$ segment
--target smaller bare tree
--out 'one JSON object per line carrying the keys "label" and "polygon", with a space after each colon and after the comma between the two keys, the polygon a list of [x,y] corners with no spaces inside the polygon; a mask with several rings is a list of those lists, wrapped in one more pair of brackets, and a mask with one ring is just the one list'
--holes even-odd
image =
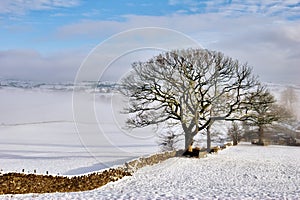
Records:
{"label": "smaller bare tree", "polygon": [[231,125],[231,127],[229,127],[228,132],[228,134],[233,141],[233,145],[237,145],[240,141],[242,137],[243,131],[242,129],[237,122],[233,121]]}
{"label": "smaller bare tree", "polygon": [[260,87],[258,87],[256,91],[252,92],[247,98],[247,108],[245,117],[249,122],[250,125],[258,127],[258,140],[259,138],[258,144],[264,145],[264,130],[267,126],[280,119],[279,115],[278,110],[275,103],[276,101],[273,95],[263,86]]}
{"label": "smaller bare tree", "polygon": [[282,106],[286,109],[296,117],[297,117],[298,112],[294,109],[299,105],[297,105],[298,101],[298,97],[293,88],[292,87],[288,87],[283,91],[282,92],[280,98]]}
{"label": "smaller bare tree", "polygon": [[175,131],[169,130],[165,133],[159,133],[158,136],[159,140],[158,143],[161,148],[162,151],[173,151],[177,149],[177,144],[180,140],[179,136],[181,135],[174,132]]}

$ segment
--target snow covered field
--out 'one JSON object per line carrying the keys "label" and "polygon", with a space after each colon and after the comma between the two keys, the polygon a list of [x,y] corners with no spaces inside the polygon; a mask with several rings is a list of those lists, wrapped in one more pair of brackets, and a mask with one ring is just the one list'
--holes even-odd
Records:
{"label": "snow covered field", "polygon": [[[21,172],[43,174],[57,174],[70,176],[84,174],[121,164],[128,160],[159,151],[157,143],[152,130],[146,129],[131,133],[122,131],[120,127],[120,121],[116,122],[116,116],[113,115],[111,101],[110,95],[104,94],[83,93],[86,98],[84,103],[93,105],[97,121],[78,121],[74,123],[72,108],[72,89],[63,87],[53,90],[47,84],[39,88],[25,88],[6,86],[0,88],[0,173]],[[271,146],[261,147],[243,144],[225,150],[216,155],[212,155],[204,159],[173,158],[154,166],[146,167],[137,171],[132,177],[127,177],[115,183],[111,183],[97,190],[75,193],[39,194],[15,195],[2,195],[0,199],[71,199],[193,199],[300,199],[300,147]],[[271,87],[272,92],[278,92],[284,89],[276,85]],[[99,134],[90,132],[89,127],[99,127]],[[85,131],[77,133],[76,125],[83,127]],[[118,101],[113,105],[119,105]],[[81,115],[85,114],[84,109]]]}
{"label": "snow covered field", "polygon": [[[72,93],[70,90],[56,91],[45,89],[23,89],[12,87],[0,87],[0,152],[0,169],[2,173],[7,172],[26,172],[42,174],[46,174],[75,175],[87,173],[103,169],[114,165],[123,164],[126,160],[130,160],[139,156],[159,151],[154,136],[147,139],[138,138],[120,131],[110,110],[111,105],[110,98],[107,94],[96,94],[95,111],[99,121],[93,124],[88,122],[79,122],[76,124],[88,127],[97,126],[101,127],[102,133],[91,135],[85,131],[78,134],[73,118],[72,107]],[[86,104],[94,104],[94,94],[88,93],[83,94],[89,97]]]}
{"label": "snow covered field", "polygon": [[245,143],[238,146],[229,148],[203,159],[177,158],[173,158],[156,165],[145,167],[139,170],[131,177],[126,177],[114,183],[110,183],[103,187],[95,190],[83,192],[69,193],[11,195],[0,196],[0,199],[300,199],[300,147],[271,146],[265,147],[255,146]]}

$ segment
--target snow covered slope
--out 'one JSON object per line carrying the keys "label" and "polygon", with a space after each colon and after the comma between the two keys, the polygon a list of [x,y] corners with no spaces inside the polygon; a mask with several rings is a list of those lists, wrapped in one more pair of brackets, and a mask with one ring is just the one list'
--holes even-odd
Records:
{"label": "snow covered slope", "polygon": [[[84,82],[79,85],[80,91],[85,94],[89,95],[86,104],[92,104],[95,108],[95,114],[99,120],[99,124],[91,124],[85,123],[79,124],[86,127],[93,126],[100,126],[104,134],[94,137],[88,138],[88,133],[77,133],[76,126],[73,119],[72,104],[72,91],[75,86],[71,83],[36,83],[28,81],[8,80],[0,80],[0,171],[9,172],[31,172],[35,170],[37,173],[44,174],[48,171],[49,174],[75,175],[100,170],[104,168],[123,163],[127,160],[143,155],[153,153],[159,151],[155,136],[152,130],[139,130],[135,133],[123,132],[116,122],[116,117],[111,114],[111,101],[109,91],[113,90],[114,83],[106,83]],[[280,94],[286,87],[282,85],[272,84],[267,84],[271,91],[280,99]],[[227,126],[222,124],[214,131],[219,134],[217,137],[225,138],[227,133]],[[205,135],[199,135],[202,142],[199,146],[205,147],[206,143],[205,139]],[[300,98],[300,89],[296,86],[293,87]],[[82,139],[87,137],[89,141]],[[120,104],[115,102],[114,106]],[[299,106],[294,109],[299,109]]]}
{"label": "snow covered slope", "polygon": [[137,171],[132,177],[128,177],[95,190],[91,191],[71,193],[39,194],[13,195],[0,196],[0,199],[39,199],[300,199],[300,147],[273,146],[261,147],[245,143],[238,146],[223,150],[216,155],[212,155],[203,159],[179,158],[173,158],[156,165],[143,168]]}
{"label": "snow covered slope", "polygon": [[[84,103],[95,105],[95,113],[99,120],[99,124],[81,124],[87,126],[99,126],[102,130],[104,134],[100,134],[90,138],[88,137],[87,133],[78,133],[73,119],[72,104],[72,92],[67,90],[59,91],[55,90],[33,89],[24,89],[19,87],[3,86],[0,91],[0,172],[28,172],[32,173],[35,171],[39,174],[45,174],[76,175],[95,171],[115,165],[122,164],[126,161],[144,155],[159,151],[156,143],[155,138],[151,137],[147,140],[134,137],[126,134],[120,130],[115,121],[114,117],[110,111],[111,104],[109,95],[101,93],[92,93],[84,92],[84,94],[92,96],[95,95],[95,100],[91,97]],[[91,141],[95,144],[86,143]],[[82,138],[86,138],[83,142]]]}

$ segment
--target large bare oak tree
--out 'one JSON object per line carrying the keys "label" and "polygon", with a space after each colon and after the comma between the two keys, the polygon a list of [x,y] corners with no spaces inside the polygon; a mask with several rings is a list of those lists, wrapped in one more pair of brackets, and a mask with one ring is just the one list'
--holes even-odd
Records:
{"label": "large bare oak tree", "polygon": [[130,114],[127,123],[130,128],[143,127],[155,124],[175,122],[181,125],[185,138],[185,149],[193,142],[193,137],[200,131],[207,128],[217,118],[232,120],[240,118],[241,113],[242,103],[246,98],[250,91],[258,85],[258,81],[252,74],[252,69],[246,64],[241,64],[237,61],[218,52],[201,49],[186,49],[162,53],[146,61],[133,63],[133,70],[122,80],[121,87],[121,92],[129,98],[129,104],[126,111]]}

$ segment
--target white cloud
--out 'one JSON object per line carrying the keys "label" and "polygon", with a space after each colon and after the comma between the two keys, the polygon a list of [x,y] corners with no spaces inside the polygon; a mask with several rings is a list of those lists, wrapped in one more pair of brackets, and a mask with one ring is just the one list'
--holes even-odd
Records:
{"label": "white cloud", "polygon": [[69,1],[61,0],[1,0],[0,3],[0,14],[19,15],[23,15],[27,13],[28,11],[37,10],[49,10],[57,8],[66,7],[72,7],[76,6],[80,4],[80,0],[67,0]]}
{"label": "white cloud", "polygon": [[[254,73],[258,74],[263,81],[294,83],[300,84],[299,76],[300,72],[300,41],[299,36],[300,34],[299,21],[287,21],[276,18],[248,16],[244,16],[237,18],[227,18],[220,14],[200,14],[196,15],[184,15],[162,16],[158,17],[152,16],[123,16],[125,21],[96,21],[86,20],[60,27],[56,32],[56,36],[63,40],[76,41],[80,39],[87,38],[96,39],[100,42],[115,34],[128,29],[149,26],[161,27],[173,29],[180,31],[190,36],[198,41],[203,46],[208,49],[222,51],[227,55],[238,59],[243,62],[247,62],[254,67]],[[1,74],[7,77],[27,77],[27,79],[36,79],[36,77],[42,79],[69,80],[74,78],[77,70],[87,53],[77,52],[76,51],[62,54],[51,55],[46,57],[41,55],[34,51],[2,51],[0,54],[0,68]]]}
{"label": "white cloud", "polygon": [[168,3],[168,4],[172,6],[177,5],[181,5],[179,4],[183,5],[182,4],[190,6],[196,6],[200,4],[201,2],[194,0],[169,0]]}
{"label": "white cloud", "polygon": [[300,26],[298,26],[295,24],[292,24],[285,26],[284,30],[286,35],[289,39],[293,41],[300,42]]}
{"label": "white cloud", "polygon": [[44,56],[33,50],[9,50],[5,51],[0,51],[0,64],[1,78],[9,78],[42,81],[52,82],[64,80],[68,80],[72,81],[75,77],[77,71],[85,55],[81,52],[76,51],[70,52],[62,52],[48,56]]}
{"label": "white cloud", "polygon": [[221,51],[232,57],[248,63],[254,67],[254,71],[261,76],[264,81],[296,82],[300,84],[298,76],[300,73],[300,57],[297,52],[300,52],[300,41],[299,37],[300,33],[299,25],[299,21],[287,21],[272,17],[253,16],[243,16],[236,18],[231,18],[225,17],[221,14],[174,15],[172,16],[137,16],[133,15],[127,16],[123,16],[125,21],[85,21],[61,27],[56,34],[63,39],[71,38],[76,39],[84,37],[98,38],[99,42],[114,34],[128,29],[149,26],[161,27],[173,29],[180,31],[196,39],[200,44],[209,49]]}
{"label": "white cloud", "polygon": [[[182,0],[184,1],[176,0],[169,0],[168,3],[170,6],[181,5],[186,6],[190,8],[189,10],[193,12],[204,9],[208,13],[217,13],[222,14],[225,16],[238,16],[242,15],[255,14],[265,16],[274,16],[291,17],[300,16],[300,10],[299,0],[262,0],[258,1],[248,0],[216,0],[212,1],[208,0],[201,1],[189,0]],[[199,9],[200,6],[203,9]]]}
{"label": "white cloud", "polygon": [[82,13],[82,16],[87,17],[91,17],[96,16],[100,14],[100,11],[97,9],[93,9],[87,12]]}
{"label": "white cloud", "polygon": [[[161,27],[173,29],[180,31],[196,39],[202,46],[214,50],[219,50],[232,57],[248,63],[254,67],[254,72],[260,75],[264,81],[294,82],[300,84],[300,80],[298,76],[300,73],[300,36],[299,20],[288,21],[287,18],[292,17],[299,16],[300,11],[298,6],[292,6],[300,2],[291,0],[284,1],[274,0],[262,0],[258,3],[248,0],[244,1],[240,0],[233,1],[223,0],[218,0],[214,1],[204,1],[206,6],[205,8],[208,13],[202,14],[187,15],[187,11],[183,10],[177,12],[173,15],[163,16],[141,16],[131,15],[121,16],[123,20],[113,21],[82,20],[76,23],[69,24],[62,26],[57,29],[55,34],[56,38],[65,41],[89,39],[97,40],[100,42],[113,35],[122,31],[134,28],[149,27]],[[52,55],[45,57],[33,51],[2,51],[0,54],[0,69],[1,73],[8,77],[13,76],[34,78],[38,77],[43,78],[67,79],[74,78],[76,72],[84,56],[81,52],[72,52],[61,55]],[[68,7],[78,5],[79,0],[64,1],[52,0],[33,0],[21,1],[0,0],[0,13],[25,13],[30,10],[53,9],[59,7]],[[190,8],[197,8],[197,1],[188,1],[170,0],[168,4],[173,5],[185,4]]]}

